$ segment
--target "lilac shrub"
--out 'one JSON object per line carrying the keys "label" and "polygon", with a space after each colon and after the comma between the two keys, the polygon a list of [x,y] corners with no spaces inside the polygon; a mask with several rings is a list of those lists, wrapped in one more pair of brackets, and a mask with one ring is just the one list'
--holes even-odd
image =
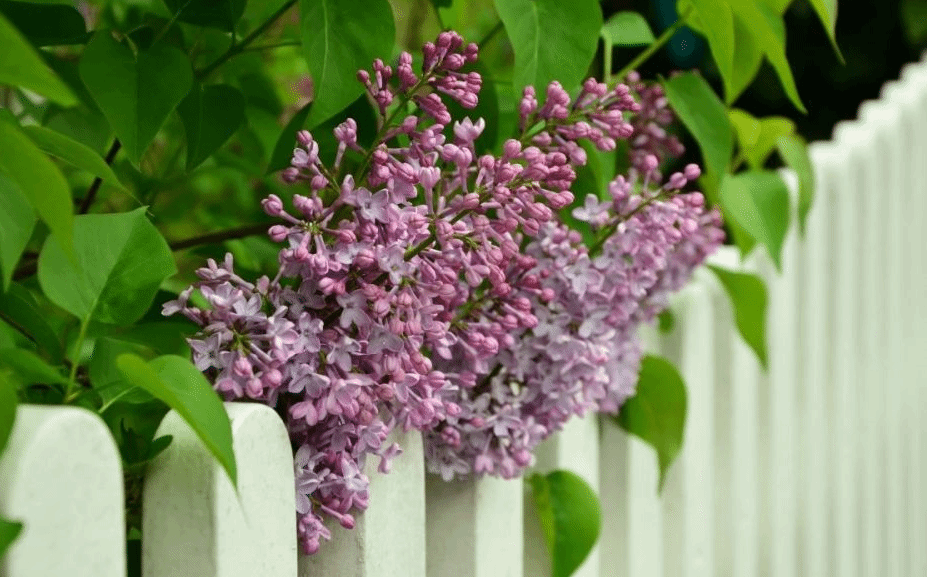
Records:
{"label": "lilac shrub", "polygon": [[[574,167],[587,162],[583,139],[604,151],[637,134],[636,121],[650,127],[667,119],[665,112],[646,118],[630,87],[587,81],[575,100],[556,81],[547,88],[543,105],[529,86],[520,104],[521,136],[505,142],[499,155],[477,155],[474,143],[485,128],[484,119],[451,119],[446,98],[470,110],[477,105],[481,77],[463,69],[477,59],[477,47],[450,31],[424,46],[421,74],[414,73],[411,54],[402,53],[395,68],[380,61],[358,75],[379,114],[378,133],[371,147],[360,146],[356,121],[347,119],[333,130],[339,146],[330,166],[321,160],[318,142],[303,130],[283,180],[304,185],[307,193],[294,195],[291,210],[274,194],[262,200],[264,211],[281,222],[269,228],[269,238],[282,244],[278,274],[251,282],[236,275],[231,257],[200,269],[197,287],[210,306],[202,309],[189,303],[192,287],[164,307],[165,314],[183,313],[202,328],[190,341],[195,361],[226,399],[263,402],[275,407],[287,423],[295,453],[298,531],[303,551],[313,554],[331,534],[323,521],[330,517],[349,529],[368,504],[367,457],[377,457],[383,474],[400,448],[387,440],[395,428],[424,431],[430,468],[448,477],[472,473],[514,476],[531,461],[531,450],[571,416],[595,410],[615,411],[633,390],[639,353],[633,329],[654,316],[719,239],[717,213],[705,211],[698,193],[677,194],[698,172],[693,166],[657,187],[656,156],[612,183],[608,202],[589,200],[575,212],[601,235],[601,243],[588,249],[559,219],[558,212],[573,204]],[[653,135],[638,147],[658,147],[661,136]],[[413,104],[416,112],[399,118]]]}

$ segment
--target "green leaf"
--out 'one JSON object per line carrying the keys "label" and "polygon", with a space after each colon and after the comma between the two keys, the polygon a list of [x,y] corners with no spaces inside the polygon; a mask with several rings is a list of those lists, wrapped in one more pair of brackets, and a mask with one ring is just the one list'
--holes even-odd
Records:
{"label": "green leaf", "polygon": [[682,15],[689,14],[688,24],[705,37],[710,47],[712,55],[724,84],[726,93],[730,93],[732,89],[733,70],[736,62],[735,57],[735,31],[733,14],[731,8],[725,0],[679,0],[677,7],[678,13]]}
{"label": "green leaf", "polygon": [[[783,16],[772,7],[756,0],[730,0],[735,19],[741,19],[745,25],[744,30],[752,34],[757,46],[763,53],[775,70],[787,95],[794,105],[803,113],[808,113],[800,99],[785,51],[786,34]],[[734,96],[728,91],[728,101],[732,103]]]}
{"label": "green leaf", "polygon": [[780,137],[787,135],[794,134],[796,129],[794,123],[788,118],[775,116],[758,119],[746,112],[738,109],[731,109],[728,114],[737,135],[741,150],[750,166],[755,169],[761,169],[769,155],[776,147]]}
{"label": "green leaf", "polygon": [[116,363],[118,357],[126,353],[137,354],[144,350],[142,346],[117,340],[112,338],[105,337],[97,340],[88,368],[90,381],[106,407],[118,400],[128,403],[144,403],[152,400],[151,394],[126,380]]}
{"label": "green leaf", "polygon": [[19,191],[37,213],[39,218],[46,223],[57,241],[69,255],[73,255],[73,207],[70,189],[64,177],[54,163],[43,154],[17,126],[0,119],[0,168],[0,173],[4,174],[17,186]]}
{"label": "green leaf", "polygon": [[748,346],[754,351],[764,371],[768,366],[768,359],[766,339],[766,326],[767,292],[763,279],[754,274],[732,271],[713,265],[708,265],[720,281],[729,298],[739,333]]}
{"label": "green leaf", "polygon": [[0,455],[1,457],[7,445],[12,432],[15,419],[18,402],[16,388],[13,382],[0,372]]}
{"label": "green leaf", "polygon": [[90,318],[100,322],[127,325],[139,319],[150,305],[161,282],[176,272],[173,258],[167,243],[157,230],[147,219],[144,207],[127,213],[81,215],[75,221],[75,248],[77,253],[78,267],[68,261],[57,245],[46,243],[39,258],[38,277],[45,295],[54,303],[84,320]]}
{"label": "green leaf", "polygon": [[146,390],[163,401],[174,410],[188,423],[225,470],[234,485],[238,482],[235,458],[233,451],[231,425],[222,401],[200,371],[188,359],[171,355],[159,357],[150,362],[131,354],[123,354],[117,358],[116,363],[127,381]]}
{"label": "green leaf", "polygon": [[168,116],[188,93],[192,85],[193,77],[189,60],[182,51],[161,43],[156,43],[148,51],[140,52],[136,61],[129,47],[116,41],[108,31],[97,32],[85,50],[79,65],[80,76],[91,95],[105,115],[130,159],[136,165]]}
{"label": "green leaf", "polygon": [[[817,14],[828,35],[834,50],[841,64],[846,64],[836,39],[837,0],[809,0],[813,8]],[[927,18],[927,8],[922,10],[925,18]],[[902,1],[902,10],[904,10],[904,4],[911,3]]]}
{"label": "green leaf", "polygon": [[48,46],[78,44],[85,42],[88,38],[83,17],[75,7],[70,5],[25,2],[6,0],[0,0],[0,11],[19,31],[25,37],[36,46]]}
{"label": "green leaf", "polygon": [[186,170],[193,170],[226,142],[241,126],[245,118],[245,99],[241,92],[229,85],[212,85],[208,86],[196,85],[180,104],[177,109],[185,129],[187,141],[187,155]]}
{"label": "green leaf", "polygon": [[623,11],[615,14],[603,25],[601,32],[602,37],[615,46],[637,46],[648,45],[656,39],[647,21],[641,14],[631,11]]}
{"label": "green leaf", "polygon": [[40,311],[31,293],[22,286],[13,282],[5,294],[0,294],[0,316],[30,335],[31,339],[48,355],[53,362],[60,362],[63,358],[63,349],[57,332],[46,322],[44,314]]}
{"label": "green leaf", "polygon": [[777,269],[781,271],[781,249],[789,225],[790,211],[789,194],[786,185],[776,173],[767,171],[751,171],[732,176],[726,176],[721,185],[721,204],[725,214],[732,218],[760,243],[765,245]]}
{"label": "green leaf", "polygon": [[318,125],[351,104],[365,89],[356,77],[358,69],[368,69],[374,59],[390,54],[395,41],[395,28],[392,10],[388,0],[366,0],[362,8],[353,3],[340,0],[300,0],[301,34],[304,53],[314,84],[315,97],[308,121],[310,128]]}
{"label": "green leaf", "polygon": [[670,361],[658,356],[648,355],[643,358],[635,396],[627,400],[615,418],[616,423],[630,434],[636,436],[654,448],[657,454],[659,471],[658,492],[662,490],[668,469],[675,459],[682,447],[687,407],[687,397],[685,384],[680,374]]}
{"label": "green leaf", "polygon": [[234,25],[243,15],[245,8],[246,0],[164,0],[165,4],[173,15],[180,13],[178,17],[180,21],[200,26],[216,28],[230,32],[234,30]]}
{"label": "green leaf", "polygon": [[0,560],[5,555],[9,547],[16,539],[19,535],[23,527],[23,524],[19,522],[9,520],[0,515]]}
{"label": "green leaf", "polygon": [[31,236],[37,220],[35,212],[20,191],[18,186],[6,176],[0,173],[0,271],[2,271],[2,290],[6,291],[10,284],[14,270]]}
{"label": "green leaf", "polygon": [[814,202],[815,182],[814,171],[805,141],[799,134],[790,134],[779,138],[777,144],[779,153],[786,165],[790,167],[797,175],[799,188],[798,193],[797,212],[799,228],[799,232],[803,235],[808,214]]}
{"label": "green leaf", "polygon": [[557,470],[546,475],[534,474],[528,480],[531,487],[536,509],[551,559],[552,577],[567,577],[576,571],[591,551],[599,535],[601,527],[601,513],[598,497],[586,481],[574,473],[564,470]]}
{"label": "green leaf", "polygon": [[684,73],[669,79],[664,82],[667,97],[674,111],[698,143],[704,160],[705,173],[703,177],[711,190],[717,190],[720,182],[720,177],[727,172],[733,149],[732,129],[724,105],[704,79],[694,73]]}
{"label": "green leaf", "polygon": [[72,106],[77,104],[78,100],[67,86],[54,73],[6,18],[0,14],[0,71],[0,84],[23,88],[33,91],[63,106]]}
{"label": "green leaf", "polygon": [[542,101],[547,85],[555,79],[569,92],[584,79],[597,50],[598,38],[602,28],[602,12],[597,0],[575,0],[568,2],[560,0],[495,0],[496,9],[510,39],[515,53],[513,85],[518,95],[527,84],[535,86]]}
{"label": "green leaf", "polygon": [[68,381],[61,373],[34,353],[24,349],[15,348],[0,350],[0,367],[5,367],[25,383],[57,384],[67,385]]}
{"label": "green leaf", "polygon": [[39,148],[48,154],[54,156],[75,167],[86,171],[108,183],[125,190],[113,171],[103,158],[91,148],[56,131],[40,126],[27,126],[22,129]]}

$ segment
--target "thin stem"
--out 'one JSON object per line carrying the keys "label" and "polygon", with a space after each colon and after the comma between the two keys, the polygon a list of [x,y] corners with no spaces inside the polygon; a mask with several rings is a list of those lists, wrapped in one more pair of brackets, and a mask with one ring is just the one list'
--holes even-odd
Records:
{"label": "thin stem", "polygon": [[[96,177],[91,184],[79,208],[79,214],[86,214],[90,208],[94,201],[97,193],[102,184],[103,180],[101,177]],[[115,138],[104,160],[108,166],[112,163],[121,148],[121,142]]]}
{"label": "thin stem", "polygon": [[76,376],[79,365],[80,357],[90,320],[90,314],[82,321],[77,339],[74,346],[72,364],[68,383],[66,388],[65,397],[66,401],[70,400],[73,392],[73,388],[76,384]]}
{"label": "thin stem", "polygon": [[620,81],[626,77],[630,72],[636,70],[654,54],[658,50],[667,43],[676,32],[685,25],[692,12],[691,8],[683,13],[677,21],[673,25],[668,28],[652,43],[633,60],[618,72],[615,76]]}
{"label": "thin stem", "polygon": [[500,20],[478,43],[478,47],[481,49],[499,32],[504,28],[504,23]]}
{"label": "thin stem", "polygon": [[271,224],[267,223],[254,224],[241,227],[198,236],[168,243],[172,251],[178,251],[197,246],[208,244],[213,244],[228,240],[243,238],[259,234],[266,233]]}
{"label": "thin stem", "polygon": [[273,14],[240,42],[229,47],[229,49],[214,61],[196,74],[197,79],[202,81],[229,60],[243,51],[258,37],[268,28],[295,5],[298,0],[288,0]]}

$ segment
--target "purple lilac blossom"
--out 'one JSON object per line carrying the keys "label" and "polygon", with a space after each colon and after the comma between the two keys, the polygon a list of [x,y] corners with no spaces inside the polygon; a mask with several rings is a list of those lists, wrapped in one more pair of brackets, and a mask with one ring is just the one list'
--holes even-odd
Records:
{"label": "purple lilac blossom", "polygon": [[[415,73],[409,53],[400,54],[395,69],[379,60],[357,75],[380,114],[378,137],[368,150],[358,145],[356,121],[348,119],[333,130],[339,145],[332,166],[324,165],[314,136],[302,130],[284,181],[308,184],[306,193],[293,195],[291,211],[273,194],[262,201],[265,212],[281,221],[268,230],[271,239],[282,244],[277,276],[250,282],[236,275],[231,257],[200,269],[198,288],[210,306],[203,309],[190,305],[192,287],[164,307],[164,314],[182,313],[202,328],[190,341],[195,362],[227,400],[248,399],[273,405],[286,421],[295,451],[298,536],[304,552],[313,554],[332,534],[323,521],[333,519],[350,529],[369,502],[367,457],[378,457],[381,474],[401,449],[387,440],[393,428],[425,431],[429,468],[446,476],[488,473],[512,477],[531,462],[531,449],[572,415],[594,410],[614,411],[633,389],[640,352],[632,328],[653,317],[717,241],[715,214],[706,212],[696,195],[650,199],[656,166],[649,160],[613,185],[613,200],[604,206],[588,201],[576,215],[609,236],[593,256],[556,215],[574,202],[570,188],[587,156],[580,139],[607,151],[633,136],[640,107],[630,86],[587,81],[574,101],[556,81],[549,86],[542,106],[529,87],[520,105],[522,137],[504,142],[500,155],[477,155],[473,144],[485,128],[484,119],[451,121],[445,98],[473,109],[481,86],[479,74],[462,70],[477,59],[477,48],[452,32],[443,32],[434,43],[425,44],[421,75]],[[669,196],[697,176],[697,168],[673,176],[662,194]],[[347,169],[348,154],[363,158],[359,169]],[[397,119],[407,102],[415,103],[418,112]],[[638,179],[641,193],[628,194]]]}

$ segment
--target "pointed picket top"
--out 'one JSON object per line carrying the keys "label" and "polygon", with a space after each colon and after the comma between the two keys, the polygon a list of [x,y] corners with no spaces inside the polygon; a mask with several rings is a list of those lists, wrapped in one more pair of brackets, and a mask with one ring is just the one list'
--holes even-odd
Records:
{"label": "pointed picket top", "polygon": [[10,577],[54,576],[83,577],[122,577],[126,576],[124,498],[121,462],[115,443],[107,427],[98,416],[82,408],[20,405],[10,440],[0,462],[0,515],[23,524],[22,531],[0,562],[0,574]]}

